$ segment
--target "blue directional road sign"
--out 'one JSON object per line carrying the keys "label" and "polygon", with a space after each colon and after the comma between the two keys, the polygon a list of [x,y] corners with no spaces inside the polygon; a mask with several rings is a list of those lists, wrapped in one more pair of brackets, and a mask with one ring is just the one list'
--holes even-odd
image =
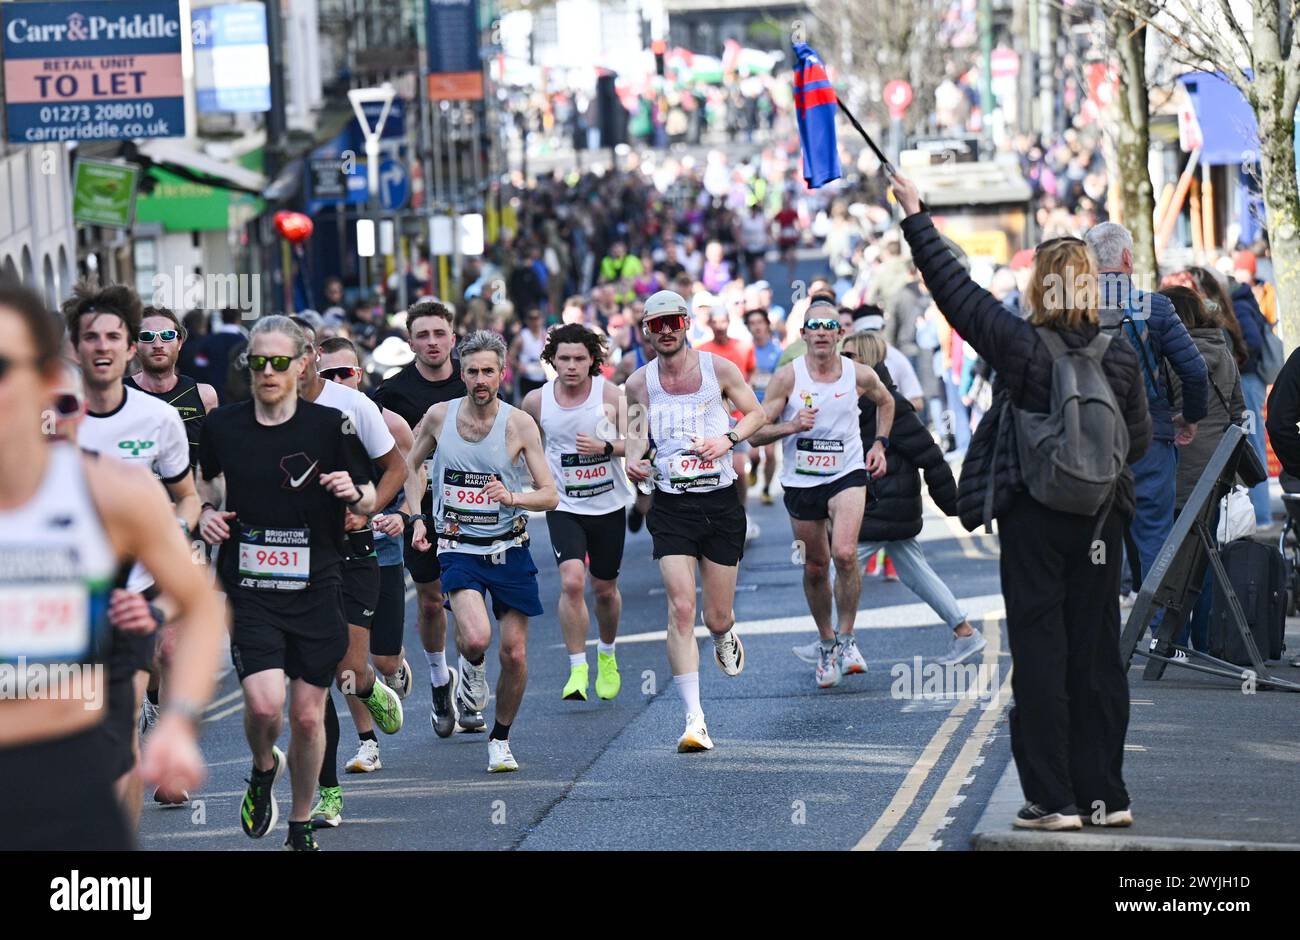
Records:
{"label": "blue directional road sign", "polygon": [[387,157],[380,162],[379,181],[379,190],[382,209],[391,211],[403,208],[409,199],[410,189],[409,174],[402,162]]}

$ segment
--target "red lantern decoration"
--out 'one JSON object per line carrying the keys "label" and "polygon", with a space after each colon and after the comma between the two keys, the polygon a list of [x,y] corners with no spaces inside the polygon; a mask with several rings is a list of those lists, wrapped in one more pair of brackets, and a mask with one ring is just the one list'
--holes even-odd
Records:
{"label": "red lantern decoration", "polygon": [[292,244],[298,244],[309,238],[312,234],[314,225],[311,218],[304,214],[295,212],[281,211],[275,214],[274,223],[278,232]]}

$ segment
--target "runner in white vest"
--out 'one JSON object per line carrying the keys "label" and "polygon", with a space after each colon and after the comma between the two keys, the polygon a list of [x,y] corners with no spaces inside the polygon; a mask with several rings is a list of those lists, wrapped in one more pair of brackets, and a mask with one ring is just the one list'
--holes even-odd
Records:
{"label": "runner in white vest", "polygon": [[[778,370],[766,388],[763,406],[771,423],[752,438],[755,445],[781,440],[783,445],[782,485],[796,545],[803,547],[805,593],[822,642],[814,679],[824,689],[838,684],[845,673],[865,673],[866,665],[852,633],[862,585],[855,551],[865,505],[868,473],[873,479],[885,474],[885,454],[894,411],[893,398],[871,368],[838,355],[841,327],[834,304],[819,299],[810,305],[801,332],[807,352]],[[878,407],[878,435],[865,455],[859,427],[858,396],[867,395]],[[828,569],[833,558],[836,574],[833,593],[838,629],[832,629],[832,590]]]}
{"label": "runner in white vest", "polygon": [[555,369],[558,377],[525,397],[521,407],[537,421],[543,433],[547,461],[559,491],[559,507],[547,514],[547,524],[561,579],[559,617],[570,662],[570,676],[562,691],[562,699],[586,701],[589,672],[586,649],[589,618],[584,595],[589,566],[599,631],[596,692],[601,699],[614,699],[621,686],[614,648],[623,604],[617,582],[624,550],[625,530],[624,513],[634,498],[622,465],[624,446],[618,426],[624,411],[620,389],[602,377],[599,369],[605,358],[604,338],[581,324],[567,324],[551,331],[541,358]]}
{"label": "runner in white vest", "polygon": [[[730,449],[766,424],[763,410],[737,366],[720,357],[690,349],[685,340],[689,314],[685,300],[673,291],[660,291],[647,299],[641,328],[657,352],[657,358],[632,374],[626,385],[629,408],[627,453],[645,457],[627,460],[627,476],[638,484],[653,479],[655,497],[647,521],[669,601],[668,653],[674,681],[685,706],[686,728],[677,745],[680,752],[712,749],[699,698],[698,649],[694,635],[696,570],[699,566],[703,600],[703,620],[713,639],[717,663],[728,676],[738,675],[744,668],[744,647],[732,628],[735,621],[733,606],[738,565],[744,551],[746,514],[736,495]],[[729,410],[725,398],[744,415],[729,432]]]}

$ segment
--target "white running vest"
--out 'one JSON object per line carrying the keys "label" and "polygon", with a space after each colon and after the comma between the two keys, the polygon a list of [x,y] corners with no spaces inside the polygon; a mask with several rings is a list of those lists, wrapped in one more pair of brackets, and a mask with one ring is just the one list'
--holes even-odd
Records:
{"label": "white running vest", "polygon": [[545,381],[546,375],[540,358],[545,347],[545,332],[540,336],[535,336],[527,327],[523,327],[520,332],[521,341],[519,353],[519,361],[522,377],[530,381]]}
{"label": "white running vest", "polygon": [[599,431],[609,426],[603,407],[605,380],[602,376],[594,376],[589,396],[582,404],[574,407],[562,407],[555,398],[555,380],[547,382],[541,393],[541,426],[544,434],[546,458],[559,491],[559,510],[582,515],[601,515],[624,509],[631,504],[633,494],[624,472],[622,459],[616,456],[582,455],[577,450],[576,437],[579,432],[605,440]]}
{"label": "white running vest", "polygon": [[701,385],[697,391],[689,394],[672,394],[665,391],[659,380],[659,358],[646,365],[650,435],[657,450],[655,465],[655,486],[665,493],[707,492],[725,488],[734,482],[735,474],[730,451],[713,461],[706,461],[693,454],[684,453],[691,447],[693,436],[704,438],[723,436],[730,430],[729,412],[725,406],[715,372],[713,354],[700,352]]}
{"label": "white running vest", "polygon": [[813,382],[807,369],[805,356],[793,359],[794,385],[781,417],[782,422],[793,420],[797,412],[806,407],[818,408],[815,426],[810,430],[788,436],[782,440],[783,456],[780,480],[783,488],[807,488],[832,482],[854,471],[866,468],[860,430],[858,398],[854,361],[840,357],[841,374],[838,380],[828,384]]}
{"label": "white running vest", "polygon": [[89,491],[78,447],[61,442],[49,444],[49,460],[43,480],[32,499],[22,506],[0,512],[0,611],[4,612],[0,632],[0,662],[15,662],[24,657],[32,662],[87,661],[107,627],[107,606],[117,567],[114,552]]}

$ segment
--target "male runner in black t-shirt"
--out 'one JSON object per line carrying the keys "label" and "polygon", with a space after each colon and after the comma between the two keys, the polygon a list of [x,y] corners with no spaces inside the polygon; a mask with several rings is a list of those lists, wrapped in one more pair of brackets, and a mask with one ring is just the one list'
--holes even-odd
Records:
{"label": "male runner in black t-shirt", "polygon": [[[305,366],[306,336],[289,318],[273,316],[260,319],[250,335],[248,363],[253,399],[217,409],[206,422],[200,446],[201,486],[205,504],[199,527],[206,541],[221,545],[217,568],[232,608],[231,655],[245,695],[246,732],[253,755],[253,771],[240,813],[245,834],[258,839],[275,826],[279,814],[272,787],[285,770],[286,757],[275,745],[282,725],[286,675],[291,680],[290,697],[293,801],[287,846],[296,850],[316,850],[309,817],[324,750],[324,702],[338,663],[347,651],[348,634],[341,591],[345,508],[364,515],[375,509],[370,460],[343,412],[299,399],[297,382]],[[225,512],[217,508],[225,494]]]}
{"label": "male runner in black t-shirt", "polygon": [[[407,312],[407,327],[415,360],[379,387],[374,397],[377,404],[400,415],[414,430],[432,405],[467,396],[467,391],[457,363],[452,357],[456,342],[451,310],[441,303],[429,301],[413,305]],[[453,734],[457,721],[455,698],[457,673],[445,663],[447,620],[440,580],[441,570],[435,552],[417,552],[411,548],[411,531],[408,527],[404,541],[404,561],[417,590],[418,620],[421,638],[429,665],[432,688],[432,723],[439,738]],[[486,724],[481,712],[468,708],[460,708],[460,727],[466,731],[483,731]],[[427,515],[433,512],[430,490],[426,489],[420,512]]]}

